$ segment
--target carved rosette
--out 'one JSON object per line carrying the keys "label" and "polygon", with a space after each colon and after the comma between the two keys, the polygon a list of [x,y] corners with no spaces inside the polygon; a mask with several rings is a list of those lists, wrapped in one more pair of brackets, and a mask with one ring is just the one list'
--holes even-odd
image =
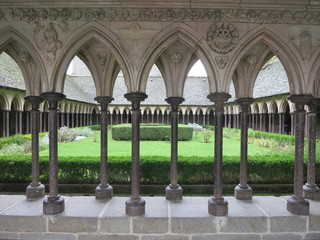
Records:
{"label": "carved rosette", "polygon": [[227,56],[217,56],[216,55],[215,60],[217,64],[220,69],[224,69],[224,68],[228,62],[229,61],[229,57]]}
{"label": "carved rosette", "polygon": [[210,26],[209,30],[207,32],[207,41],[210,48],[214,51],[218,53],[223,54],[228,53],[234,49],[237,44],[239,40],[239,34],[235,26],[231,24],[229,24],[225,22],[219,22]]}
{"label": "carved rosette", "polygon": [[171,57],[171,61],[176,64],[180,63],[182,61],[182,57],[180,53],[174,53]]}

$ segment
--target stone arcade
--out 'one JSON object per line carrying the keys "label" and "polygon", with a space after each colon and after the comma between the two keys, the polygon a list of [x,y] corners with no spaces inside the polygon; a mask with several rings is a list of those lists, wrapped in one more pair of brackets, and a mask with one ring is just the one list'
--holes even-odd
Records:
{"label": "stone arcade", "polygon": [[[137,4],[132,1],[51,1],[41,0],[37,1],[3,0],[0,4],[0,49],[10,55],[20,65],[26,85],[26,99],[32,106],[32,118],[38,118],[39,105],[44,99],[49,105],[48,113],[50,141],[49,195],[43,199],[43,187],[38,180],[38,152],[33,152],[32,182],[27,191],[29,199],[41,198],[33,202],[23,201],[18,197],[1,197],[5,203],[0,216],[0,230],[4,237],[27,238],[55,237],[69,239],[101,239],[97,234],[103,233],[105,239],[164,239],[185,239],[316,239],[320,239],[319,222],[319,202],[304,198],[319,199],[319,189],[314,182],[315,114],[308,114],[309,156],[308,183],[303,185],[303,164],[306,109],[312,112],[319,103],[320,89],[319,79],[320,69],[320,2],[315,0],[288,0],[267,2],[262,0],[232,1],[193,0],[161,1],[140,0]],[[168,202],[163,198],[141,198],[139,192],[139,125],[141,121],[141,103],[147,98],[146,87],[148,76],[153,64],[157,65],[165,81],[167,101],[171,106],[172,133],[176,135],[176,111],[183,100],[189,98],[182,93],[187,74],[195,62],[200,59],[206,69],[209,84],[208,97],[214,106],[215,150],[214,195],[209,200],[201,198],[182,198],[182,192],[176,178],[177,151],[172,151],[172,167],[171,182],[166,191]],[[68,65],[75,55],[79,56],[91,71],[96,88],[96,99],[101,108],[101,123],[105,128],[107,123],[108,104],[112,101],[113,87],[119,71],[123,72],[127,92],[124,96],[132,105],[131,116],[133,137],[132,146],[132,176],[131,197],[124,202],[122,197],[112,199],[112,188],[105,173],[107,162],[106,134],[102,134],[101,145],[101,183],[96,190],[95,201],[91,198],[63,198],[58,191],[58,152],[57,146],[58,104],[66,97],[64,93],[65,75]],[[287,74],[290,88],[289,100],[294,106],[293,126],[296,139],[294,192],[284,205],[282,199],[266,197],[252,197],[252,190],[247,183],[247,151],[248,109],[253,100],[253,88],[258,73],[263,65],[274,55],[279,58]],[[222,129],[224,122],[224,104],[230,97],[228,91],[232,79],[234,83],[237,101],[240,105],[241,155],[240,184],[235,187],[235,198],[224,198],[222,190],[222,147]],[[34,150],[38,143],[39,125],[37,119],[32,126]],[[92,211],[83,210],[85,217],[80,217],[78,206],[84,206]],[[34,221],[27,221],[23,216],[31,214]],[[34,209],[33,214],[22,208]],[[39,204],[44,209],[39,214]],[[61,233],[57,237],[50,232]],[[109,200],[106,204],[99,200]],[[272,208],[267,204],[272,201]],[[177,148],[174,141],[172,147]],[[127,216],[123,216],[124,209]]]}

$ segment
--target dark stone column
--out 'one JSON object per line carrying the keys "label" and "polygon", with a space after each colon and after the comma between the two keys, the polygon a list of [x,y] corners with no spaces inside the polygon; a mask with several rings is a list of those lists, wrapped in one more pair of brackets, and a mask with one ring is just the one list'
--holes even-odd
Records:
{"label": "dark stone column", "polygon": [[140,126],[141,114],[140,105],[141,101],[144,101],[147,97],[146,93],[138,92],[132,92],[124,95],[125,98],[132,103],[132,113],[131,117],[132,123],[132,161],[131,184],[131,197],[126,202],[126,214],[130,216],[140,216],[145,214],[145,201],[140,197],[139,192],[139,177],[140,179],[139,173],[140,151]]}
{"label": "dark stone column", "polygon": [[279,134],[283,134],[284,132],[284,114],[282,113],[278,113],[279,115],[279,128],[278,132]]}
{"label": "dark stone column", "polygon": [[63,198],[59,196],[58,191],[58,141],[57,137],[58,133],[58,118],[57,120],[58,105],[59,101],[65,98],[65,94],[59,93],[48,92],[41,94],[41,97],[49,103],[49,196],[44,200],[43,205],[43,213],[49,215],[59,214],[64,211],[65,207]]}
{"label": "dark stone column", "polygon": [[60,113],[61,121],[61,126],[64,127],[65,125],[65,113],[63,112]]}
{"label": "dark stone column", "polygon": [[269,124],[268,122],[269,126],[269,131],[267,132],[273,133],[273,125],[274,121],[273,123],[274,118],[273,120],[273,114],[271,113],[268,114],[269,116],[268,120],[269,118]]}
{"label": "dark stone column", "polygon": [[19,134],[22,134],[22,130],[23,126],[22,122],[23,116],[22,118],[23,113],[24,112],[21,111],[17,112],[18,122],[18,129],[17,129]]}
{"label": "dark stone column", "polygon": [[108,144],[107,140],[108,134],[108,105],[113,99],[112,97],[108,96],[99,96],[94,99],[99,103],[100,103],[101,109],[101,143],[101,157],[100,155],[101,160],[100,179],[100,185],[96,187],[95,194],[95,198],[98,200],[104,200],[102,201],[110,200],[113,196],[113,190],[112,186],[109,185],[108,180],[107,170],[108,158],[108,148],[107,144]]}
{"label": "dark stone column", "polygon": [[45,193],[45,187],[44,185],[40,183],[39,178],[39,106],[42,101],[43,101],[41,97],[37,96],[29,96],[25,97],[26,102],[27,101],[31,104],[32,108],[31,113],[31,119],[32,127],[31,125],[32,133],[32,181],[30,185],[26,188],[26,197],[28,200],[32,200],[44,197]]}
{"label": "dark stone column", "polygon": [[308,161],[307,178],[307,182],[303,187],[304,193],[304,197],[308,199],[316,200],[320,200],[320,189],[315,183],[315,178],[316,156],[316,122],[316,109],[318,104],[319,106],[320,102],[320,99],[313,99],[309,104],[309,110],[307,114],[308,130],[309,139],[308,140]]}
{"label": "dark stone column", "polygon": [[224,216],[228,214],[228,203],[222,196],[222,152],[223,146],[222,148],[223,140],[223,117],[224,111],[223,104],[231,97],[228,93],[220,92],[217,92],[208,94],[208,99],[215,104],[215,127],[214,160],[214,196],[208,200],[208,210],[209,214],[216,216]]}
{"label": "dark stone column", "polygon": [[304,199],[303,194],[303,176],[304,154],[304,139],[305,117],[305,113],[304,106],[310,102],[314,98],[310,95],[291,95],[287,98],[296,105],[296,109],[294,115],[295,125],[294,123],[296,129],[295,134],[295,158],[294,181],[294,195],[287,200],[287,209],[290,213],[298,215],[309,215],[309,202]]}
{"label": "dark stone column", "polygon": [[296,127],[295,124],[295,114],[294,113],[290,113],[291,117],[291,135],[294,136],[295,136]]}
{"label": "dark stone column", "polygon": [[248,164],[247,160],[248,154],[248,115],[250,104],[254,102],[253,98],[240,98],[235,100],[240,106],[240,118],[241,140],[241,148],[240,171],[240,183],[235,188],[235,197],[240,200],[251,200],[252,198],[252,191],[251,187],[248,186],[247,182],[248,176],[247,172]]}
{"label": "dark stone column", "polygon": [[171,113],[170,111],[171,119],[171,175],[170,173],[171,180],[170,185],[166,187],[166,199],[169,200],[174,201],[182,200],[183,190],[179,185],[177,181],[178,175],[178,116],[179,112],[178,110],[179,104],[181,104],[184,100],[184,98],[180,97],[168,97],[170,98],[166,98],[166,100],[171,106]]}

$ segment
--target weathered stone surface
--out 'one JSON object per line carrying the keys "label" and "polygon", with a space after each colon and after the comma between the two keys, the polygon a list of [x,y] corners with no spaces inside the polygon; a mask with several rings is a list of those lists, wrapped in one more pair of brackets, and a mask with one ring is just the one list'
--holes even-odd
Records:
{"label": "weathered stone surface", "polygon": [[187,217],[185,218],[192,217],[190,218],[199,217],[205,217],[212,218],[212,216],[208,214],[207,209],[208,202],[208,198],[200,197],[184,197],[181,202],[168,202],[169,206],[170,216],[174,218],[177,217],[183,217],[181,218]]}
{"label": "weathered stone surface", "polygon": [[130,218],[128,217],[108,217],[100,219],[100,232],[105,233],[129,233],[130,231]]}
{"label": "weathered stone surface", "polygon": [[142,240],[189,240],[189,237],[187,236],[171,235],[159,236],[145,235],[147,236],[142,236]]}
{"label": "weathered stone surface", "polygon": [[[286,199],[270,196],[260,197],[254,196],[251,202],[259,206],[269,217],[278,216],[292,216],[286,209]],[[273,202],[272,203],[272,204],[269,203]]]}
{"label": "weathered stone surface", "polygon": [[237,233],[260,233],[267,232],[268,228],[267,227],[267,218],[265,217],[231,217],[225,218],[227,217],[222,217],[217,219],[218,223],[218,228],[220,232]]}
{"label": "weathered stone surface", "polygon": [[320,231],[320,216],[309,216],[309,231]]}
{"label": "weathered stone surface", "polygon": [[43,215],[43,211],[42,206],[43,199],[44,198],[33,201],[29,201],[25,199],[26,200],[21,201],[14,205],[14,207],[10,208],[9,208],[2,213],[3,215],[20,216],[41,216]]}
{"label": "weathered stone surface", "polygon": [[320,233],[308,233],[307,235],[306,233],[305,240],[319,240],[320,238]]}
{"label": "weathered stone surface", "polygon": [[270,234],[264,235],[262,236],[262,240],[299,240],[303,239],[302,235],[289,233],[284,233],[282,234]]}
{"label": "weathered stone surface", "polygon": [[307,218],[306,217],[292,216],[290,217],[276,217],[270,218],[270,231],[273,232],[305,232],[306,230],[306,222]]}
{"label": "weathered stone surface", "polygon": [[192,240],[260,240],[260,235],[252,234],[248,235],[250,234],[216,234],[214,235],[196,235],[192,237]]}
{"label": "weathered stone surface", "polygon": [[6,208],[7,208],[12,205],[25,199],[25,197],[21,195],[2,195],[0,199],[0,212],[6,210]]}
{"label": "weathered stone surface", "polygon": [[62,214],[62,216],[77,217],[98,217],[102,210],[105,206],[107,204],[106,202],[96,201],[94,197],[92,196],[88,196],[84,197],[82,196],[79,196],[75,197],[71,197],[66,201],[65,205],[67,210],[66,212]]}
{"label": "weathered stone surface", "polygon": [[101,212],[100,217],[127,217],[125,213],[125,201],[128,199],[124,197],[115,197],[108,201],[106,208]]}
{"label": "weathered stone surface", "polygon": [[59,216],[55,217],[49,217],[48,222],[48,228],[50,232],[68,232],[72,233],[85,232],[96,232],[97,230],[97,225],[98,221],[97,218],[93,218],[75,217],[64,217]]}
{"label": "weathered stone surface", "polygon": [[76,235],[71,234],[53,233],[24,233],[22,234],[21,235],[21,239],[26,240],[63,240],[77,240]]}
{"label": "weathered stone surface", "polygon": [[6,239],[14,240],[21,239],[20,237],[20,233],[10,233],[0,232],[0,239],[3,240],[8,240]]}
{"label": "weathered stone surface", "polygon": [[7,232],[46,232],[46,218],[42,216],[0,216],[0,231]]}
{"label": "weathered stone surface", "polygon": [[78,236],[78,240],[138,240],[139,238],[139,236],[135,235],[111,235],[93,234],[82,234]]}
{"label": "weathered stone surface", "polygon": [[217,231],[216,226],[214,220],[214,218],[208,218],[172,218],[171,221],[171,231],[174,233],[187,233],[185,234],[192,233],[216,233]]}
{"label": "weathered stone surface", "polygon": [[168,232],[168,218],[134,218],[133,221],[133,233],[164,233]]}

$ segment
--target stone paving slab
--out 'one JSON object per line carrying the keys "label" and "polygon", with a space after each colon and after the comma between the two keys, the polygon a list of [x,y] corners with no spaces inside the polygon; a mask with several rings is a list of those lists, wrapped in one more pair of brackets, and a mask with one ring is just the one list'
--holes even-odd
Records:
{"label": "stone paving slab", "polygon": [[26,197],[22,195],[0,195],[0,213],[10,206],[15,204],[21,201],[26,199]]}

